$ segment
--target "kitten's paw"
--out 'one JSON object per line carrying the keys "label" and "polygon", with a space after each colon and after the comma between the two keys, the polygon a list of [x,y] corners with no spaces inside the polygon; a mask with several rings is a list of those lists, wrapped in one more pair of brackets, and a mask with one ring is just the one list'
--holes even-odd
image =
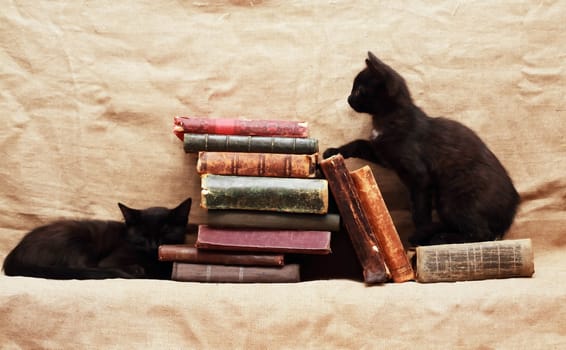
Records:
{"label": "kitten's paw", "polygon": [[329,148],[325,150],[323,154],[323,159],[325,159],[337,154],[340,153],[339,149],[337,148]]}

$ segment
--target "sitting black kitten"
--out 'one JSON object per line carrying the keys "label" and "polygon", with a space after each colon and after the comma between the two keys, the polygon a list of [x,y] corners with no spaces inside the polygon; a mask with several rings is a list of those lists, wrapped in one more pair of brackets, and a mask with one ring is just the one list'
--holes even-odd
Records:
{"label": "sitting black kitten", "polygon": [[192,199],[189,198],[173,209],[156,207],[140,210],[129,208],[119,203],[125,222],[92,220],[63,220],[39,227],[26,234],[15,248],[9,253],[4,262],[3,267],[5,274],[11,276],[24,276],[55,279],[95,279],[118,278],[139,278],[168,279],[171,275],[172,264],[158,261],[158,245],[163,244],[180,244],[184,242]]}
{"label": "sitting black kitten", "polygon": [[[404,79],[395,71],[369,52],[366,67],[356,76],[348,103],[357,112],[371,114],[374,131],[370,140],[356,140],[337,148],[329,148],[322,154],[325,158],[338,153],[346,157],[356,157],[393,169],[410,191],[412,206],[412,216],[416,231],[408,240],[414,245],[453,243],[494,240],[502,237],[513,221],[520,199],[507,172],[495,156],[472,130],[457,122],[443,118],[431,118],[414,104]],[[440,222],[432,222],[433,199]]]}

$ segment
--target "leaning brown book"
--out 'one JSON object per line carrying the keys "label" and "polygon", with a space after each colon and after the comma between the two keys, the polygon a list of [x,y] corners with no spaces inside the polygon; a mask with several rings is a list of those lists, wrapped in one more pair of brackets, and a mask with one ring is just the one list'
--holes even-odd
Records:
{"label": "leaning brown book", "polygon": [[214,251],[198,249],[193,246],[184,244],[186,245],[160,245],[158,251],[158,257],[160,261],[172,261],[203,264],[237,265],[248,266],[284,266],[284,254],[267,254],[255,253]]}
{"label": "leaning brown book", "polygon": [[339,154],[323,160],[319,163],[327,179],[331,191],[334,196],[339,211],[341,215],[341,219],[349,235],[357,255],[359,261],[363,269],[364,281],[369,284],[387,282],[388,276],[384,262],[376,240],[372,234],[371,227],[362,207],[359,197],[355,189],[352,178],[345,164],[343,156]]}
{"label": "leaning brown book", "polygon": [[300,274],[299,265],[292,264],[281,267],[262,267],[240,266],[209,265],[174,262],[171,279],[176,281],[195,282],[234,283],[291,283],[300,281]]}
{"label": "leaning brown book", "polygon": [[283,177],[305,178],[314,177],[316,172],[317,154],[302,155],[292,154],[266,153],[224,152],[199,152],[196,169],[199,174],[233,175],[246,176]]}
{"label": "leaning brown book", "polygon": [[531,277],[534,272],[534,261],[531,239],[519,239],[471,243],[435,245],[431,246],[421,246],[416,248],[417,282],[444,282],[516,277]]}
{"label": "leaning brown book", "polygon": [[377,240],[387,266],[394,282],[403,282],[411,280],[415,278],[413,269],[404,249],[403,245],[382,196],[379,188],[372,172],[369,166],[365,166],[357,170],[350,172],[357,192],[360,198],[362,206],[371,226],[373,233]]}

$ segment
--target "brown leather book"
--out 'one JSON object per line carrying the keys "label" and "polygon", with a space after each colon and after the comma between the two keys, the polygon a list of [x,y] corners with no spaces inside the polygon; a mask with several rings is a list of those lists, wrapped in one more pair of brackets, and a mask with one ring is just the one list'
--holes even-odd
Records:
{"label": "brown leather book", "polygon": [[283,177],[306,178],[315,177],[317,160],[318,154],[304,155],[269,153],[220,152],[219,152],[199,152],[197,163],[197,173],[204,174],[250,176]]}
{"label": "brown leather book", "polygon": [[388,275],[383,258],[375,238],[372,233],[370,224],[364,212],[361,202],[357,193],[351,176],[345,164],[343,156],[339,154],[323,160],[320,163],[322,170],[328,181],[328,184],[333,195],[336,200],[336,204],[340,213],[342,221],[349,235],[357,255],[359,261],[363,269],[364,281],[368,284],[387,282]]}
{"label": "brown leather book", "polygon": [[416,259],[417,281],[422,282],[444,282],[517,277],[531,277],[534,272],[534,260],[531,239],[518,239],[516,240],[507,240],[471,243],[435,245],[431,246],[420,246],[416,248]]}
{"label": "brown leather book", "polygon": [[362,206],[370,224],[373,234],[376,238],[387,266],[394,282],[403,282],[415,279],[415,277],[413,269],[404,249],[403,245],[384,201],[377,183],[373,174],[369,166],[365,166],[357,170],[350,172],[357,192],[360,198]]}
{"label": "brown leather book", "polygon": [[284,254],[266,254],[238,252],[216,251],[198,249],[191,245],[160,245],[158,251],[158,257],[160,261],[172,261],[192,263],[205,264],[237,265],[248,266],[284,266]]}
{"label": "brown leather book", "polygon": [[331,253],[330,244],[331,235],[329,231],[307,231],[285,230],[238,229],[216,228],[204,225],[199,225],[197,239],[195,246],[200,249],[267,252],[311,254],[327,254]]}
{"label": "brown leather book", "polygon": [[242,176],[232,176],[205,174],[201,176],[201,207],[208,209],[229,209],[252,210],[320,214],[326,214],[328,209],[328,185],[326,180],[322,179],[277,178]]}
{"label": "brown leather book", "polygon": [[194,264],[178,262],[174,262],[171,279],[176,281],[193,282],[233,283],[291,283],[300,281],[300,270],[298,264],[292,264],[281,267],[262,267],[240,266],[212,265]]}

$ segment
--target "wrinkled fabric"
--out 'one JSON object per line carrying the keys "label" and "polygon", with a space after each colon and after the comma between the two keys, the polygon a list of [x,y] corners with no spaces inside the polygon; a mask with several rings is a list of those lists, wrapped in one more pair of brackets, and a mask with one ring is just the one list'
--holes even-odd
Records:
{"label": "wrinkled fabric", "polygon": [[[533,278],[433,284],[407,283],[368,287],[357,281],[334,279],[293,284],[253,285],[179,283],[167,281],[60,281],[0,276],[0,344],[7,349],[58,348],[395,348],[561,348],[566,346],[566,301],[564,251],[566,244],[566,97],[566,49],[565,4],[557,1],[437,2],[397,1],[231,1],[172,1],[70,2],[2,1],[0,16],[0,182],[0,262],[30,228],[61,218],[120,219],[117,201],[133,207],[172,206],[189,196],[199,199],[200,182],[195,170],[195,157],[184,153],[180,141],[171,133],[174,115],[301,120],[308,121],[311,137],[318,138],[321,150],[371,135],[370,117],[352,112],[346,101],[355,74],[362,69],[369,49],[405,77],[416,103],[430,115],[456,119],[476,131],[507,168],[523,201],[507,238],[532,238],[536,271]],[[372,166],[402,240],[412,231],[407,192],[392,172]],[[205,213],[194,202],[190,220],[196,223]],[[351,171],[365,164],[359,160],[347,160]]]}

